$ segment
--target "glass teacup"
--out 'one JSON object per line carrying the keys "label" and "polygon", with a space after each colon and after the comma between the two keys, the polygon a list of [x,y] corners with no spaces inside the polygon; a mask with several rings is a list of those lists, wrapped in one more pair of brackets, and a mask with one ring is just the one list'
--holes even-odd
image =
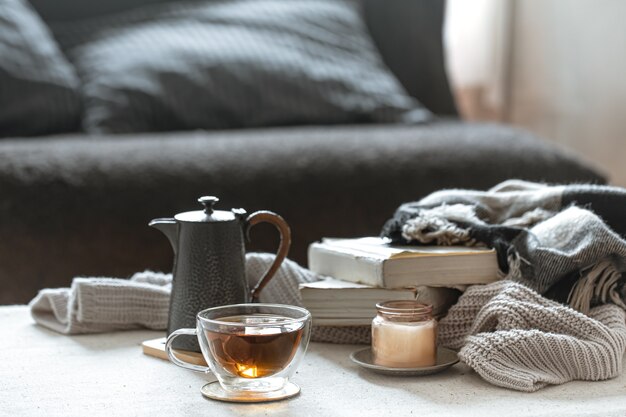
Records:
{"label": "glass teacup", "polygon": [[[311,316],[306,309],[294,306],[273,304],[238,304],[211,308],[199,312],[196,317],[196,329],[179,329],[170,334],[166,343],[166,350],[172,362],[182,367],[203,372],[213,371],[223,389],[228,391],[239,392],[269,392],[282,389],[294,373],[307,348],[310,336]],[[179,335],[196,335],[209,368],[181,361],[172,352],[171,343]]]}

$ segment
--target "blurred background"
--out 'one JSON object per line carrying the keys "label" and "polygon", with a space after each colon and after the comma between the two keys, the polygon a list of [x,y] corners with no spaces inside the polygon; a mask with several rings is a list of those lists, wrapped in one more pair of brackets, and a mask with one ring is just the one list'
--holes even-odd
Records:
{"label": "blurred background", "polygon": [[626,2],[619,0],[472,0],[448,0],[444,33],[448,68],[459,110],[468,120],[495,120],[523,127],[547,139],[577,150],[608,175],[612,184],[626,186],[626,147],[624,141],[626,134],[626,76],[626,26],[622,23],[626,12]]}
{"label": "blurred background", "polygon": [[[170,271],[174,255],[167,239],[146,225],[152,219],[200,208],[195,201],[204,194],[220,197],[219,209],[272,210],[286,218],[294,232],[290,258],[306,266],[308,245],[325,237],[376,236],[399,205],[445,188],[487,189],[510,178],[551,183],[606,183],[626,186],[622,141],[626,126],[621,110],[626,99],[626,30],[622,24],[626,2],[615,0],[308,0],[0,0],[0,237],[0,298],[0,303],[25,303],[42,288],[68,287],[75,276],[127,277],[144,269]],[[278,237],[270,226],[256,233],[248,250],[274,252]],[[455,118],[457,106],[465,119],[500,123],[467,122]],[[450,77],[459,106],[450,95]]]}

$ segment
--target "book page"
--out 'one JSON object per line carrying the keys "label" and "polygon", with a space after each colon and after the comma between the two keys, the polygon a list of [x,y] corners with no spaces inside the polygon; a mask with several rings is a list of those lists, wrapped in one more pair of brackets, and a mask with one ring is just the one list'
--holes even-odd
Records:
{"label": "book page", "polygon": [[426,256],[449,256],[453,255],[457,256],[483,254],[495,252],[495,249],[460,246],[401,246],[389,245],[389,240],[375,237],[366,237],[364,238],[350,239],[328,238],[323,238],[322,243],[333,246],[369,253],[389,259],[408,258]]}
{"label": "book page", "polygon": [[367,285],[351,282],[339,280],[331,278],[327,278],[322,280],[308,283],[304,283],[300,284],[300,288],[305,288],[328,289],[335,289],[352,288],[350,289],[359,288],[376,288]]}

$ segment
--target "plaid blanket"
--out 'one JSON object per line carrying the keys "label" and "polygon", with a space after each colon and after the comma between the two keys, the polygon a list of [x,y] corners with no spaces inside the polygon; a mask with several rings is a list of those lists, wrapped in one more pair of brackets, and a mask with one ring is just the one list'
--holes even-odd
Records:
{"label": "plaid blanket", "polygon": [[617,187],[578,184],[553,186],[510,179],[486,191],[452,189],[436,192],[418,201],[401,205],[380,233],[397,244],[477,245],[495,248],[502,277],[525,285],[550,299],[567,304],[579,311],[587,314],[593,306],[610,303],[626,308],[626,291],[624,274],[626,266],[626,190]]}

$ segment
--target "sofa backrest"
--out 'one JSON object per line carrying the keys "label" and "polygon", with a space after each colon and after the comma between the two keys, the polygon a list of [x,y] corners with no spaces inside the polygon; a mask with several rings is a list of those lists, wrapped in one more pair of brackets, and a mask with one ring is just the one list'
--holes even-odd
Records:
{"label": "sofa backrest", "polygon": [[[442,115],[457,115],[445,70],[442,35],[445,4],[445,0],[357,0],[362,2],[365,21],[376,44],[386,64],[396,76],[408,92],[433,112]],[[150,4],[170,2],[175,0],[101,0],[97,1],[75,0],[30,0],[44,20],[49,22],[69,21],[123,11],[128,9]]]}

